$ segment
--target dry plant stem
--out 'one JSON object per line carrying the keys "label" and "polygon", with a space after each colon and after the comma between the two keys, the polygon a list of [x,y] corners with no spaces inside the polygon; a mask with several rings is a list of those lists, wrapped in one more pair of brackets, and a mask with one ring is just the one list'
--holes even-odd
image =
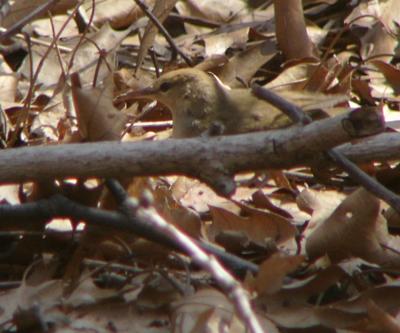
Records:
{"label": "dry plant stem", "polygon": [[[69,72],[71,68],[72,68],[76,53],[77,52],[79,47],[82,43],[86,36],[89,31],[91,24],[94,18],[95,8],[95,0],[92,0],[92,9],[90,17],[87,25],[81,36],[78,41],[77,45],[74,48],[71,55],[69,63],[67,68],[67,72]],[[75,7],[78,8],[79,8],[79,6]]]}
{"label": "dry plant stem", "polygon": [[45,60],[60,37],[67,25],[73,17],[81,4],[82,4],[83,0],[81,0],[76,6],[72,12],[65,21],[62,25],[59,31],[55,37],[54,37],[46,51],[40,60],[35,72],[35,73],[31,79],[30,85],[28,93],[28,97],[25,99],[23,111],[19,113],[16,123],[16,129],[13,134],[9,142],[9,146],[13,146],[17,139],[18,130],[21,126],[21,122],[24,122],[30,110],[31,99],[33,95],[34,91],[34,86],[36,82]]}
{"label": "dry plant stem", "polygon": [[149,51],[150,56],[154,66],[156,73],[156,77],[159,78],[161,74],[159,63],[153,48],[150,48]]}
{"label": "dry plant stem", "polygon": [[60,0],[50,0],[37,7],[30,13],[22,19],[14,24],[3,33],[0,34],[0,42],[4,41],[6,39],[11,37],[19,32],[22,27],[26,25],[28,23],[33,19],[49,10],[50,7],[59,1]]}
{"label": "dry plant stem", "polygon": [[400,213],[400,198],[397,194],[390,190],[373,178],[363,171],[355,164],[348,159],[336,149],[332,149],[328,152],[328,156],[339,166],[348,173],[350,177],[370,192],[390,205],[395,210]]}
{"label": "dry plant stem", "polygon": [[239,315],[245,324],[246,328],[251,332],[256,333],[263,333],[264,331],[261,326],[251,307],[248,293],[242,288],[240,283],[229,273],[224,269],[214,256],[209,256],[195,243],[187,236],[172,225],[165,221],[157,212],[153,207],[148,208],[140,207],[136,213],[141,219],[145,220],[152,226],[176,241],[185,251],[199,267],[210,273],[217,283],[227,294],[233,301]]}
{"label": "dry plant stem", "polygon": [[[381,184],[362,170],[345,156],[337,149],[327,150],[327,155],[339,166],[348,173],[350,177],[370,192],[387,203],[400,213],[400,197],[396,194]],[[283,111],[294,121],[304,119],[308,122],[313,120],[299,108],[270,91],[264,88],[256,87],[252,89],[259,97],[263,98]]]}
{"label": "dry plant stem", "polygon": [[[17,205],[0,205],[0,218],[3,224],[12,223],[13,227],[22,229],[26,227],[26,221],[29,220],[31,226],[43,226],[43,224],[55,217],[61,217],[84,221],[86,224],[100,227],[109,230],[117,230],[125,232],[130,232],[138,236],[180,252],[183,252],[176,242],[148,225],[147,221],[142,220],[135,216],[117,211],[109,211],[96,208],[88,207],[78,204],[60,195],[56,195],[48,199],[39,200],[33,203],[29,203]],[[258,272],[258,266],[241,258],[226,252],[213,245],[192,240],[205,251],[217,257],[227,267],[238,274],[244,274],[247,270],[254,273]]]}
{"label": "dry plant stem", "polygon": [[[30,37],[30,40],[32,44],[36,44],[42,46],[49,47],[50,43],[50,42],[40,40],[40,39],[32,37]],[[59,45],[57,45],[57,47],[60,51],[68,53],[72,51],[72,49],[71,48]],[[19,39],[23,39],[24,41],[24,35],[21,33],[19,33],[15,35],[14,38]],[[5,30],[3,31],[7,31],[3,28],[0,28],[0,31]]]}
{"label": "dry plant stem", "polygon": [[[145,141],[132,143],[108,142],[20,148],[0,151],[0,182],[19,182],[67,177],[113,177],[182,174],[198,178],[213,186],[215,190],[224,195],[229,195],[234,190],[231,177],[237,172],[274,168],[283,168],[301,165],[311,160],[316,155],[335,146],[349,141],[357,136],[357,132],[349,131],[349,126],[343,127],[343,122],[350,124],[353,113],[314,122],[303,127],[297,126],[282,130],[251,133],[239,135],[184,139],[172,139],[159,142],[149,142]],[[375,124],[367,123],[366,127],[370,126],[377,132],[376,125],[381,125],[377,119]],[[361,112],[362,115],[368,116],[369,112]]]}
{"label": "dry plant stem", "polygon": [[170,19],[182,21],[186,23],[189,23],[195,25],[211,28],[218,28],[222,25],[221,24],[217,22],[208,20],[203,18],[199,18],[191,16],[187,16],[173,13],[170,13],[169,16]]}
{"label": "dry plant stem", "polygon": [[393,133],[384,133],[364,139],[353,144],[349,143],[337,147],[338,151],[354,162],[359,163],[367,163],[373,161],[384,161],[382,162],[392,161],[400,159],[400,133],[392,132]]}
{"label": "dry plant stem", "polygon": [[56,38],[56,32],[54,24],[53,17],[49,11],[49,15],[52,32],[53,40],[55,40],[55,49],[60,68],[61,68],[61,76],[64,77],[65,77],[65,70],[59,46],[58,41]]}
{"label": "dry plant stem", "polygon": [[128,215],[132,214],[141,220],[145,221],[152,227],[160,233],[164,234],[172,240],[176,242],[178,248],[182,249],[197,265],[209,273],[217,283],[227,294],[232,299],[241,318],[250,330],[250,332],[263,332],[263,331],[251,307],[248,293],[244,290],[239,282],[228,272],[221,265],[214,256],[211,256],[205,252],[203,248],[197,244],[189,237],[183,233],[173,225],[164,220],[152,206],[147,207],[153,199],[149,193],[142,200],[143,205],[139,205],[134,200],[130,199],[125,190],[117,180],[109,178],[106,182],[107,188],[111,191],[119,205],[124,208]]}
{"label": "dry plant stem", "polygon": [[176,44],[173,39],[165,28],[153,14],[149,9],[145,3],[144,3],[140,0],[134,0],[135,2],[142,10],[146,15],[156,26],[159,30],[164,36],[170,45],[174,52],[175,52],[181,56],[184,60],[188,66],[192,67],[193,65],[191,59],[184,54]]}
{"label": "dry plant stem", "polygon": [[[27,33],[23,33],[27,45],[29,62],[29,90],[24,102],[24,108],[23,110],[29,110],[25,112],[23,111],[19,114],[17,125],[18,127],[21,122],[24,124],[24,131],[26,128],[26,119],[31,108],[31,104],[33,96],[34,79],[33,68],[33,62],[31,45],[30,41],[30,37]],[[10,141],[11,145],[13,145],[13,140]]]}

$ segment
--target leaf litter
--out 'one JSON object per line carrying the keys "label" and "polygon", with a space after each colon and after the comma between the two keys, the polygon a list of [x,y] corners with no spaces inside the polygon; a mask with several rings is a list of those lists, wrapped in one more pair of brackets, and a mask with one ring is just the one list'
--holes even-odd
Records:
{"label": "leaf litter", "polygon": [[[253,308],[265,332],[356,332],[400,332],[399,311],[400,243],[398,233],[398,215],[385,203],[357,185],[351,178],[330,164],[315,173],[308,167],[285,170],[262,170],[236,176],[237,192],[230,198],[220,197],[204,183],[181,176],[119,179],[131,197],[140,197],[144,190],[153,194],[155,208],[167,221],[195,239],[206,241],[259,265],[259,272],[237,277],[250,296]],[[128,90],[145,87],[161,73],[188,66],[134,1],[60,1],[25,24],[21,32],[2,42],[0,75],[1,137],[3,148],[75,142],[114,140],[161,140],[170,134],[164,121],[171,121],[170,112],[160,103],[149,105],[141,100],[119,102],[118,98]],[[245,332],[246,328],[229,295],[225,295],[209,274],[193,266],[186,256],[133,235],[106,230],[52,230],[29,221],[24,227],[10,220],[2,228],[1,265],[0,326],[2,331],[111,332]],[[272,1],[146,1],[146,6],[164,26],[179,49],[199,68],[214,73],[224,84],[234,88],[248,87],[257,82],[307,110],[322,110],[327,117],[352,109],[370,105],[381,105],[391,131],[397,132],[399,118],[399,55],[398,50],[400,13],[395,0],[347,2],[339,1],[303,1],[312,57],[285,58],[279,50],[305,43],[301,34],[286,36],[288,43],[277,43],[275,27],[280,28]],[[0,185],[3,205],[32,202],[58,192],[89,206],[115,210],[115,202],[98,181],[94,182],[96,190],[90,190],[84,179],[73,179],[30,184]],[[399,171],[397,159],[371,161],[362,167],[394,190]],[[12,1],[2,25],[5,30],[18,23],[45,1]],[[73,78],[77,72],[79,76],[79,86]],[[70,14],[76,17],[65,25]],[[286,15],[304,15],[296,11]],[[82,222],[71,220],[73,226]]]}

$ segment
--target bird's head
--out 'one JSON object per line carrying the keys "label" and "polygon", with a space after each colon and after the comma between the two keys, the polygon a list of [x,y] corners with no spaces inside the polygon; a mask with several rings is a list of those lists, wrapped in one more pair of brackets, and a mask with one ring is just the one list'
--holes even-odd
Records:
{"label": "bird's head", "polygon": [[165,105],[173,111],[180,108],[185,104],[193,103],[195,105],[205,99],[209,98],[218,87],[218,83],[213,76],[200,70],[192,68],[185,68],[172,71],[164,74],[153,82],[153,84],[143,89],[133,92],[128,93],[124,98],[125,99],[137,98],[154,99]]}
{"label": "bird's head", "polygon": [[136,91],[127,93],[123,99],[141,98],[150,99],[154,99],[160,102],[170,109],[173,115],[174,127],[174,136],[179,137],[185,137],[199,135],[208,128],[209,124],[216,118],[218,108],[225,104],[225,88],[219,80],[214,76],[198,69],[190,68],[185,68],[168,72],[157,79],[149,87]]}

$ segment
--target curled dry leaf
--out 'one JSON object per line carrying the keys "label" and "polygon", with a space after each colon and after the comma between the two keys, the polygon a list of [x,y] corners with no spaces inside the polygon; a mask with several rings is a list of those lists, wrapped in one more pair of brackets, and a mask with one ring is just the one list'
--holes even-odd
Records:
{"label": "curled dry leaf", "polygon": [[325,221],[307,238],[306,245],[306,250],[309,257],[313,259],[327,254],[334,263],[350,257],[358,257],[377,264],[399,267],[400,263],[400,259],[397,253],[390,249],[384,248],[389,244],[393,247],[397,248],[399,247],[397,238],[388,234],[386,222],[381,213],[381,201],[362,188],[360,188],[347,197]]}
{"label": "curled dry leaf", "polygon": [[[160,215],[170,223],[192,237],[198,239],[201,237],[202,231],[202,223],[198,214],[192,209],[182,204],[173,188],[166,187],[163,179],[153,177],[136,177],[132,180],[129,180],[127,187],[129,195],[137,198],[141,196],[144,190],[151,192],[154,201],[154,205]],[[154,244],[149,244],[154,247]]]}
{"label": "curled dry leaf", "polygon": [[278,291],[272,294],[263,294],[258,297],[257,301],[267,309],[267,316],[283,327],[292,328],[303,328],[316,326],[320,324],[313,306],[307,301],[313,296],[325,291],[330,287],[344,278],[347,274],[339,267],[334,265],[320,271],[308,278],[302,281],[296,281],[284,286]]}
{"label": "curled dry leaf", "polygon": [[286,218],[290,219],[294,217],[286,210],[274,204],[268,196],[261,190],[258,190],[252,194],[252,200],[256,208],[267,209],[272,212],[285,218]]}
{"label": "curled dry leaf", "polygon": [[180,204],[173,196],[170,190],[162,187],[159,187],[153,191],[154,198],[156,207],[160,214],[169,222],[187,234],[197,239],[201,237],[201,221],[199,215],[194,211]]}
{"label": "curled dry leaf", "polygon": [[387,95],[390,91],[387,91],[389,85],[393,90],[393,94],[396,96],[400,95],[400,71],[397,67],[387,63],[381,60],[372,60],[368,62],[377,68],[379,72],[382,76],[377,73],[372,77],[374,78],[373,83],[377,90],[381,90],[383,94]]}
{"label": "curled dry leaf", "polygon": [[308,188],[302,191],[296,198],[297,204],[301,210],[305,211],[311,214],[312,212],[312,215],[305,233],[308,234],[318,226],[330,216],[340,203],[344,200],[346,196],[340,192],[327,190],[323,191],[319,191]]}
{"label": "curled dry leaf", "polygon": [[214,206],[210,206],[210,210],[213,222],[210,228],[210,236],[213,238],[220,233],[224,231],[233,231],[242,232],[250,238],[250,240],[265,245],[266,241],[271,240],[279,244],[283,243],[294,238],[296,230],[289,220],[279,215],[255,209],[242,204],[236,203],[241,208],[244,215],[238,215],[232,212],[222,208]]}

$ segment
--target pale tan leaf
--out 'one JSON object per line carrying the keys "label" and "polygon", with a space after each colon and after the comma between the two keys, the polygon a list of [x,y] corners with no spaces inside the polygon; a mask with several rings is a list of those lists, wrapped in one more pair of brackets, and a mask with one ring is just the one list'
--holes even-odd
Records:
{"label": "pale tan leaf", "polygon": [[[156,36],[158,29],[153,23],[154,22],[149,21],[144,33],[143,37],[141,41],[141,44],[136,64],[136,71],[138,72],[143,61],[145,56],[146,56],[147,52],[152,45]],[[177,1],[178,0],[159,0],[158,2],[157,0],[153,9],[153,13],[158,19],[161,24],[165,19],[166,19],[170,12],[174,7]]]}

